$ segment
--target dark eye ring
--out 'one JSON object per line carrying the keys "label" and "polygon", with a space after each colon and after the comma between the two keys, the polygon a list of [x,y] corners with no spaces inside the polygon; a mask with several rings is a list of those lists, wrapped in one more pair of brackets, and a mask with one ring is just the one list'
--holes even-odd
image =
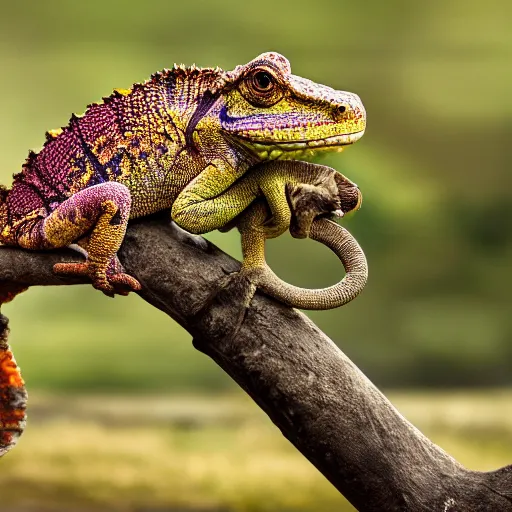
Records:
{"label": "dark eye ring", "polygon": [[256,90],[260,92],[268,92],[272,89],[274,84],[273,77],[268,73],[264,71],[257,71],[253,76],[253,82]]}

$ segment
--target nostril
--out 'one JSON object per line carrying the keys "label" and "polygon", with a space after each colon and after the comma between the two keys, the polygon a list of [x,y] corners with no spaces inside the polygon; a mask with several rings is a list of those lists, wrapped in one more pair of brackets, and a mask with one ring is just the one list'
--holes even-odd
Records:
{"label": "nostril", "polygon": [[344,105],[336,105],[336,106],[333,111],[333,116],[335,120],[335,121],[340,122],[344,121],[346,116],[347,107]]}

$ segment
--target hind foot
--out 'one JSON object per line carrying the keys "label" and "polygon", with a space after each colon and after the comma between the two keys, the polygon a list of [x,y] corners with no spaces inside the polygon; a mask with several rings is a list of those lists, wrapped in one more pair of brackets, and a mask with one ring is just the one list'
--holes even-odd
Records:
{"label": "hind foot", "polygon": [[53,270],[56,274],[71,276],[86,276],[91,279],[93,287],[101,291],[107,296],[112,297],[116,294],[126,296],[132,291],[139,291],[141,288],[139,281],[123,271],[124,269],[115,255],[106,266],[91,262],[89,260],[83,263],[59,263],[54,265]]}

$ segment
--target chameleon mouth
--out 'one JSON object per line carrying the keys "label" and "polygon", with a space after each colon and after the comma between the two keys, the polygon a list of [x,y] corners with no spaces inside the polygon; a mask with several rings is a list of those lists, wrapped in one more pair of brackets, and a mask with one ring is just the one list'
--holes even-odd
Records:
{"label": "chameleon mouth", "polygon": [[282,142],[259,140],[258,142],[253,141],[254,146],[257,147],[261,146],[264,147],[275,146],[280,148],[284,151],[292,151],[300,149],[312,148],[331,147],[341,146],[353,144],[363,136],[364,130],[361,131],[318,139],[295,141],[282,141]]}
{"label": "chameleon mouth", "polygon": [[289,159],[294,159],[311,157],[322,151],[331,151],[342,152],[345,146],[353,144],[363,136],[364,130],[356,132],[328,137],[320,139],[316,139],[297,141],[271,141],[246,139],[251,148],[254,149],[262,160]]}

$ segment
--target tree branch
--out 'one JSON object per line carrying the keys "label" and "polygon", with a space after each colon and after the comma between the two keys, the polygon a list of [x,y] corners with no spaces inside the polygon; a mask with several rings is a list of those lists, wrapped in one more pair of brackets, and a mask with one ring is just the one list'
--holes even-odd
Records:
{"label": "tree branch", "polygon": [[[173,318],[193,334],[195,347],[210,356],[255,400],[282,432],[333,484],[359,511],[370,512],[395,511],[427,512],[484,511],[512,511],[512,465],[491,473],[474,472],[466,469],[423,435],[400,415],[390,403],[340,350],[303,314],[258,293],[247,308],[243,305],[251,283],[225,279],[227,274],[237,271],[240,264],[200,237],[186,234],[162,218],[152,218],[131,224],[119,256],[127,272],[136,277],[142,284],[141,297]],[[83,281],[55,276],[51,270],[54,263],[81,259],[80,255],[70,250],[41,253],[3,247],[0,251],[0,280],[2,284],[49,285],[77,284]],[[218,295],[219,282],[225,282],[226,288]]]}

